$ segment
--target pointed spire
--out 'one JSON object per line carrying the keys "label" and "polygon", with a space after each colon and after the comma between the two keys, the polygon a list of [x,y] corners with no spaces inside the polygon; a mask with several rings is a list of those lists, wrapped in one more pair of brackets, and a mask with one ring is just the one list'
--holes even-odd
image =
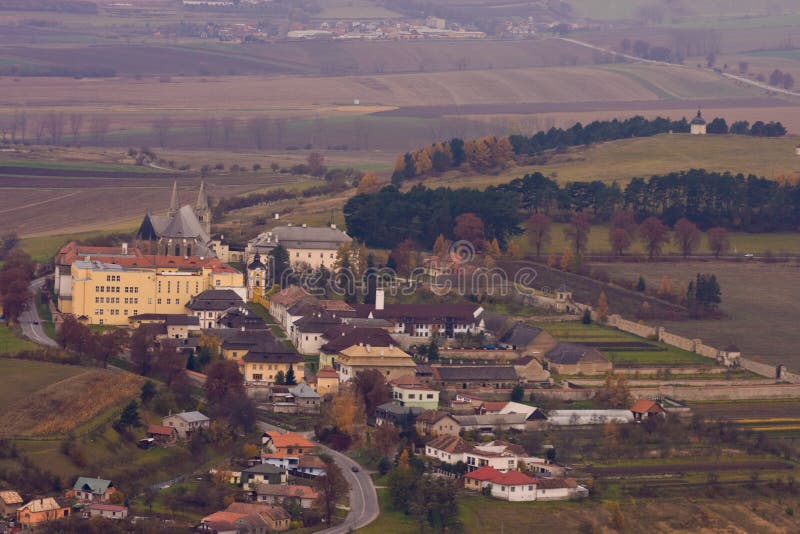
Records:
{"label": "pointed spire", "polygon": [[204,210],[208,210],[208,200],[207,195],[205,191],[205,185],[204,180],[201,182],[196,203],[195,210],[198,211]]}
{"label": "pointed spire", "polygon": [[170,216],[174,216],[178,211],[180,209],[178,196],[177,185],[177,181],[174,181],[172,191],[170,203],[169,214]]}

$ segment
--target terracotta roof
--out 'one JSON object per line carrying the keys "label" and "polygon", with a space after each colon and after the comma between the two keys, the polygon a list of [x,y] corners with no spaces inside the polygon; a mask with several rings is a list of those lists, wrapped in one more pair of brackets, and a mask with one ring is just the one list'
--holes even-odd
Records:
{"label": "terracotta roof", "polygon": [[227,507],[226,512],[246,515],[251,514],[256,514],[260,515],[265,514],[274,520],[285,520],[291,518],[290,514],[282,507],[268,504],[254,503],[234,502]]}
{"label": "terracotta roof", "polygon": [[396,386],[406,386],[421,385],[415,373],[408,373],[389,381],[390,384]]}
{"label": "terracotta roof", "polygon": [[339,351],[342,357],[357,358],[375,358],[398,359],[407,359],[411,361],[411,365],[416,366],[411,359],[410,355],[399,348],[395,346],[374,346],[366,345],[353,345],[344,349]]}
{"label": "terracotta roof", "polygon": [[660,413],[664,411],[662,407],[655,401],[648,399],[637,399],[631,407],[630,410],[635,413]]}
{"label": "terracotta roof", "polygon": [[331,379],[333,378],[338,379],[339,377],[338,373],[330,366],[323,366],[316,374],[317,379],[322,378],[327,378]]}
{"label": "terracotta roof", "polygon": [[450,453],[458,453],[465,452],[471,449],[470,445],[464,440],[458,436],[445,435],[441,435],[428,442],[426,446],[430,447]]}
{"label": "terracotta roof", "polygon": [[147,429],[147,434],[153,434],[170,436],[177,430],[173,427],[160,425],[149,425]]}
{"label": "terracotta roof", "polygon": [[511,470],[505,473],[500,473],[490,481],[494,484],[498,484],[510,486],[537,484],[537,480],[519,471]]}
{"label": "terracotta roof", "polygon": [[466,478],[482,481],[492,481],[496,476],[502,474],[492,467],[488,466],[484,466],[464,475],[465,479]]}
{"label": "terracotta roof", "polygon": [[235,524],[237,520],[244,518],[248,514],[237,513],[225,511],[219,511],[203,518],[202,521],[204,523],[214,523],[219,522]]}
{"label": "terracotta roof", "polygon": [[316,455],[311,455],[305,454],[299,458],[299,467],[315,468],[322,469],[326,469],[327,464]]}
{"label": "terracotta roof", "polygon": [[314,447],[314,444],[303,436],[291,432],[287,432],[283,434],[275,433],[268,433],[275,447],[285,448],[286,447],[306,447],[310,448]]}
{"label": "terracotta roof", "polygon": [[320,307],[324,310],[329,311],[347,311],[351,312],[355,311],[354,308],[342,300],[321,299],[319,302]]}
{"label": "terracotta roof", "polygon": [[484,401],[483,406],[486,412],[499,412],[508,404],[507,401]]}
{"label": "terracotta roof", "polygon": [[23,509],[33,513],[56,510],[64,508],[57,500],[51,497],[45,498],[35,499],[23,505],[18,509]]}
{"label": "terracotta roof", "polygon": [[308,296],[307,292],[298,286],[292,285],[270,297],[270,303],[274,303],[286,306],[290,306]]}

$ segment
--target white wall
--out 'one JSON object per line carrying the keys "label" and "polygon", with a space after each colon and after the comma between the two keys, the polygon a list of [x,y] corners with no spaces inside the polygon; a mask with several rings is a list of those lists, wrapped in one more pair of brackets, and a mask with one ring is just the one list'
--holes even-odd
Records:
{"label": "white wall", "polygon": [[511,501],[533,501],[537,499],[536,485],[504,486],[499,484],[493,483],[491,489],[491,495],[496,498]]}

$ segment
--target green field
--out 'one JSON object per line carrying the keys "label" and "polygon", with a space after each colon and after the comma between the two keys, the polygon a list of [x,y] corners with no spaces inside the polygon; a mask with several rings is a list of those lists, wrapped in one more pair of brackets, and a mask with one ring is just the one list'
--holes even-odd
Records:
{"label": "green field", "polygon": [[[712,365],[712,361],[705,357],[654,341],[647,341],[658,348],[651,350],[619,351],[600,349],[603,354],[615,364],[625,363],[635,365],[688,364]],[[608,327],[596,324],[586,325],[576,321],[542,323],[538,325],[556,338],[560,342],[572,342],[579,343],[590,342],[643,341],[639,337]]]}
{"label": "green field", "polygon": [[8,328],[4,322],[0,322],[0,354],[12,354],[20,352],[24,350],[34,350],[38,346],[30,342],[17,336]]}
{"label": "green field", "polygon": [[[8,359],[0,358],[0,374],[3,378],[3,386],[0,390],[0,409],[4,410],[27,395],[51,384],[59,381],[85,372],[86,368],[75,366],[33,361]],[[4,326],[0,330],[4,336],[7,331]]]}

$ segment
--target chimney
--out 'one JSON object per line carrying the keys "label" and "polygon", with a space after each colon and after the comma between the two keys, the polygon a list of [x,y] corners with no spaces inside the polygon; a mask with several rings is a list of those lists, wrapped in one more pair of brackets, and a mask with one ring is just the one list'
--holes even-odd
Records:
{"label": "chimney", "polygon": [[245,326],[241,326],[241,331],[244,332],[245,330]]}
{"label": "chimney", "polygon": [[128,243],[122,243],[122,253],[123,255],[127,255],[128,253]]}
{"label": "chimney", "polygon": [[280,218],[280,214],[279,212],[275,212],[273,213],[273,217],[275,220],[279,220]]}
{"label": "chimney", "polygon": [[384,289],[378,288],[375,295],[375,310],[384,310]]}
{"label": "chimney", "polygon": [[381,348],[380,353],[381,358],[384,357],[384,350],[385,349]]}
{"label": "chimney", "polygon": [[330,226],[331,229],[336,229],[337,227],[338,226],[334,223],[331,223]]}
{"label": "chimney", "polygon": [[307,228],[307,224],[305,223],[303,223],[302,226],[302,228]]}
{"label": "chimney", "polygon": [[366,350],[367,352],[371,352],[371,345],[369,344],[366,345]]}

